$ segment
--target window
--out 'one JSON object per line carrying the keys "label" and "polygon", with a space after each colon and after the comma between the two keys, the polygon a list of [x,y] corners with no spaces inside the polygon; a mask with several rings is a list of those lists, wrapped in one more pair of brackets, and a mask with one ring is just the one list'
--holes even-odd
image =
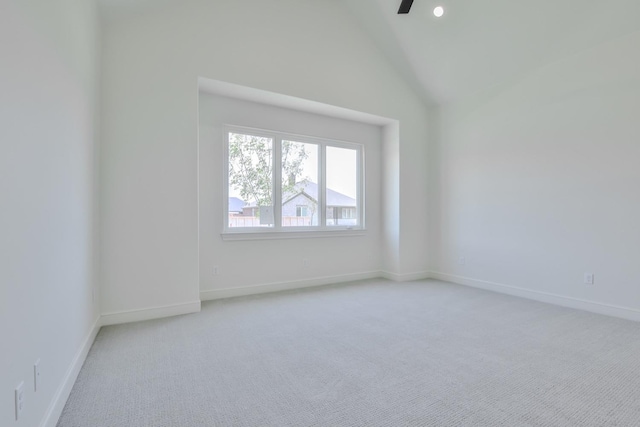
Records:
{"label": "window", "polygon": [[274,227],[273,210],[273,156],[274,139],[270,137],[252,134],[228,132],[228,171],[229,197],[239,197],[245,204],[242,215],[231,217],[229,208],[229,220],[228,224],[229,228],[244,227]]}
{"label": "window", "polygon": [[[225,228],[226,232],[322,231],[363,228],[363,206],[362,202],[363,186],[363,147],[359,144],[328,140],[305,136],[296,136],[278,132],[227,126],[225,131],[227,144],[225,196],[226,221]],[[238,213],[238,205],[243,206],[242,212]]]}

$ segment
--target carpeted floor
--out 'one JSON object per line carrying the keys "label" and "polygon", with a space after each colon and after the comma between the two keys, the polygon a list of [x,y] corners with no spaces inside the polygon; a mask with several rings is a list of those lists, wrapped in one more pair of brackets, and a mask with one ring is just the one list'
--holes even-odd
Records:
{"label": "carpeted floor", "polygon": [[58,427],[341,426],[640,426],[640,324],[436,281],[405,283],[374,280],[356,283],[203,303],[202,313],[103,328],[97,337],[59,421]]}

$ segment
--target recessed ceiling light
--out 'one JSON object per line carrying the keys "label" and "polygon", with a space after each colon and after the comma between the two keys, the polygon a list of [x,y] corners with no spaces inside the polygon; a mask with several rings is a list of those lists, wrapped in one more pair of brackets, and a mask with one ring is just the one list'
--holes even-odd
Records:
{"label": "recessed ceiling light", "polygon": [[433,13],[435,16],[439,18],[443,16],[444,12],[444,8],[442,6],[438,6],[434,8]]}

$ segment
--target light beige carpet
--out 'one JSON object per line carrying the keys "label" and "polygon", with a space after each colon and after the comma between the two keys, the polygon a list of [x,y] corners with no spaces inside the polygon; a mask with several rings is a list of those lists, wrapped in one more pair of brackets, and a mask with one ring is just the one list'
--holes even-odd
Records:
{"label": "light beige carpet", "polygon": [[398,284],[381,280],[203,303],[202,313],[166,319],[103,328],[98,335],[59,421],[58,427],[329,426],[640,426],[640,324],[435,281]]}

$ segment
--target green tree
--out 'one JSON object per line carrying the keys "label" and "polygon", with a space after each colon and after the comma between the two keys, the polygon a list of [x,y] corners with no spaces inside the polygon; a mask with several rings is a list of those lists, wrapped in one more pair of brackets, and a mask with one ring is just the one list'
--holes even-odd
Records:
{"label": "green tree", "polygon": [[[238,190],[245,201],[255,202],[257,206],[273,206],[273,140],[269,138],[234,133],[230,133],[229,140],[229,184]],[[304,144],[290,141],[282,141],[282,195],[293,192],[296,184],[302,180],[303,164],[308,156]]]}

